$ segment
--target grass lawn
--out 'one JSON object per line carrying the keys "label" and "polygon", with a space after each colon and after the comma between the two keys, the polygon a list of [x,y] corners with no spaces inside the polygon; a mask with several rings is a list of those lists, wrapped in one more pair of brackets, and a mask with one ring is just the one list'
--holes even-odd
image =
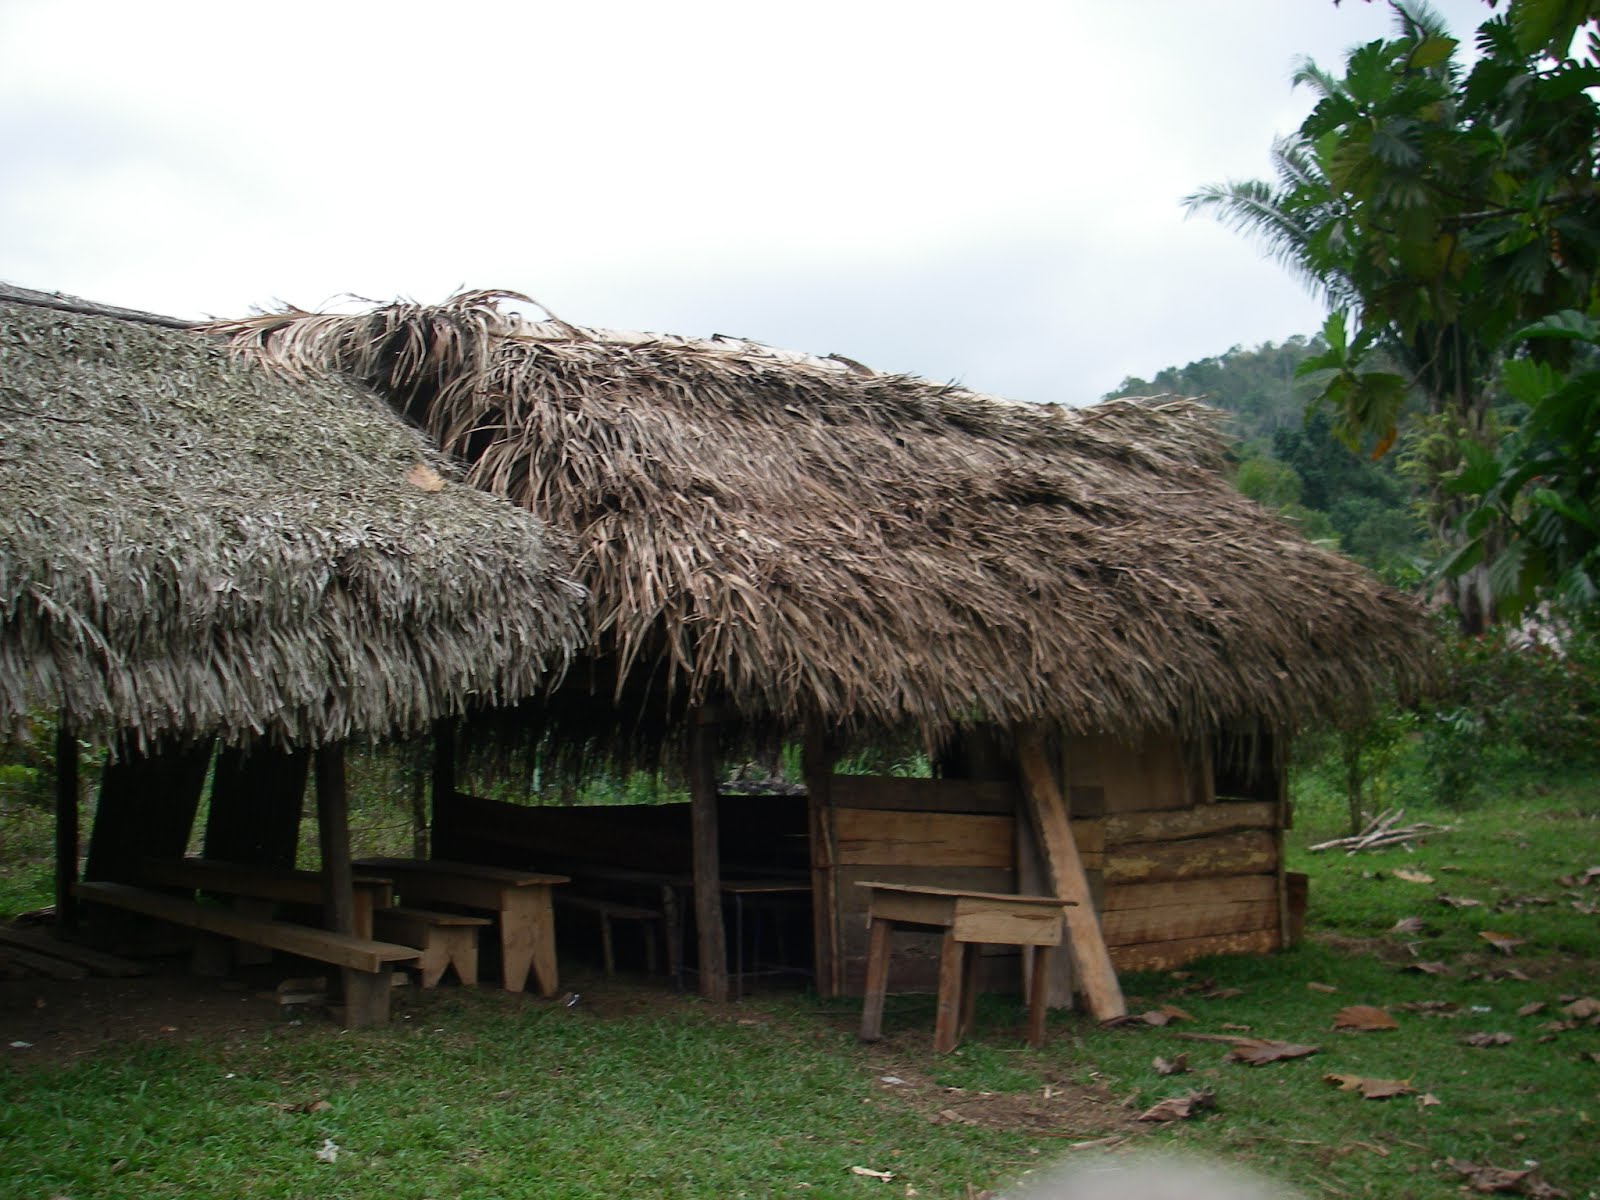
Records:
{"label": "grass lawn", "polygon": [[[577,1007],[452,988],[402,997],[393,1027],[350,1034],[318,1020],[266,1019],[225,1035],[135,1037],[44,1060],[30,1048],[0,1049],[0,1197],[45,1200],[51,1197],[499,1197],[978,1196],[1044,1164],[1097,1152],[1077,1145],[1111,1137],[1113,1152],[1175,1146],[1248,1166],[1315,1196],[1457,1197],[1464,1181],[1447,1159],[1518,1169],[1537,1160],[1541,1177],[1576,1198],[1600,1196],[1600,1025],[1566,1027],[1561,1007],[1600,988],[1600,877],[1580,887],[1557,881],[1600,864],[1600,782],[1582,776],[1507,786],[1500,800],[1460,812],[1410,812],[1457,825],[1416,851],[1296,854],[1293,866],[1313,876],[1308,940],[1296,950],[1267,958],[1211,960],[1182,973],[1124,978],[1134,1012],[1173,1004],[1193,1019],[1101,1029],[1070,1013],[1056,1015],[1046,1049],[1026,1050],[1016,1001],[986,996],[975,1035],[947,1059],[931,1055],[932,1005],[926,997],[891,997],[885,1043],[863,1047],[853,1038],[858,1005],[780,993],[717,1008],[659,989],[586,980]],[[1180,1035],[1233,1033],[1318,1046],[1317,1055],[1255,1067],[1224,1061],[1229,1046]],[[1142,1109],[1193,1088],[1214,1089],[1216,1108],[1171,1125],[1134,1124]],[[1334,1014],[1346,1005],[1382,1006],[1399,1026],[1388,1033],[1334,1031]],[[1323,1082],[1329,1073],[1408,1082],[1414,1093],[1373,1101]],[[1333,805],[1304,805],[1295,839],[1301,845],[1340,833]],[[1189,1073],[1163,1077],[1152,1060],[1188,1054]],[[1508,956],[1478,935],[1485,930],[1522,940]],[[1505,1045],[1466,1045],[1475,1033],[1511,1034]],[[1402,969],[1415,963],[1444,963],[1440,975]],[[1397,867],[1433,877],[1430,883],[1396,877]],[[1421,918],[1416,932],[1392,930],[1405,917]],[[1481,902],[1456,908],[1440,895]]]}

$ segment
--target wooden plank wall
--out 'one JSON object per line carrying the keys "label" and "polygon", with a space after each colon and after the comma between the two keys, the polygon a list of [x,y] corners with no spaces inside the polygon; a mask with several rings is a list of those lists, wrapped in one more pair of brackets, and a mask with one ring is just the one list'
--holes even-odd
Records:
{"label": "wooden plank wall", "polygon": [[[865,880],[963,888],[1006,893],[1016,891],[1015,848],[1018,793],[1011,782],[919,779],[835,775],[831,782],[832,806],[825,811],[838,852],[829,887],[839,918],[837,924],[845,994],[862,995],[867,949],[866,922],[867,892],[856,884]],[[933,934],[896,933],[890,985],[894,991],[934,990],[937,982],[938,938]],[[1014,991],[1019,987],[1017,954],[985,953],[979,985],[986,988]]]}
{"label": "wooden plank wall", "polygon": [[1075,815],[1095,806],[1104,857],[1101,865],[1102,929],[1118,969],[1169,969],[1204,954],[1266,951],[1280,946],[1281,828],[1280,774],[1264,768],[1251,795],[1217,796],[1210,756],[1167,737],[1152,737],[1136,745],[1109,738],[1072,738],[1064,755]]}

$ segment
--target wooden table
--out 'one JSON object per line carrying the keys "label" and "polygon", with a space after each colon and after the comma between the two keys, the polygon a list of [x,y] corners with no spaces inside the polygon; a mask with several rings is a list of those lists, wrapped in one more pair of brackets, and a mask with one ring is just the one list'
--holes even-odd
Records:
{"label": "wooden table", "polygon": [[869,949],[860,1039],[871,1042],[880,1039],[889,965],[889,934],[893,928],[943,930],[938,982],[935,1051],[948,1054],[971,1024],[976,999],[977,943],[1032,947],[1034,956],[1028,999],[1028,1042],[1035,1047],[1043,1045],[1050,954],[1062,942],[1065,909],[1071,902],[1054,897],[1022,896],[867,881],[857,884],[869,890]]}
{"label": "wooden table", "polygon": [[531,970],[541,996],[554,996],[559,988],[551,892],[553,886],[570,882],[567,876],[436,860],[377,858],[359,860],[355,866],[392,877],[405,903],[430,902],[451,904],[496,913],[499,930],[503,987],[510,992],[524,990]]}
{"label": "wooden table", "polygon": [[[745,909],[747,901],[758,903],[810,895],[812,887],[810,880],[774,877],[757,877],[737,879],[722,879],[720,889],[724,896],[732,897],[735,915],[734,952],[735,960],[733,975],[735,1000],[742,998],[746,976],[744,943]],[[760,935],[757,923],[754,952],[753,973],[760,974]]]}
{"label": "wooden table", "polygon": [[[324,904],[323,878],[320,872],[239,863],[195,857],[172,859],[153,858],[142,861],[140,869],[141,882],[147,886],[195,889],[270,903],[294,903],[320,907]],[[354,936],[373,939],[375,908],[386,907],[393,902],[391,880],[382,876],[357,874],[354,878]],[[238,907],[246,915],[269,918],[271,911],[254,911],[249,904]]]}

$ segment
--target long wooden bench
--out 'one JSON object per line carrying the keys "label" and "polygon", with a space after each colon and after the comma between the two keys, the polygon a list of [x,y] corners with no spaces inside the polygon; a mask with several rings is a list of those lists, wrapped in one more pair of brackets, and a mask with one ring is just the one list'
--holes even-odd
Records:
{"label": "long wooden bench", "polygon": [[[140,864],[140,881],[147,886],[188,888],[264,902],[282,902],[316,906],[323,904],[323,879],[320,872],[245,864],[205,858],[147,858]],[[366,939],[374,936],[373,911],[393,903],[392,882],[381,876],[357,873],[353,878],[355,934]],[[270,908],[254,912],[241,907],[242,915],[271,917]]]}
{"label": "long wooden bench", "polygon": [[85,882],[74,885],[74,893],[84,901],[122,909],[248,944],[263,946],[344,968],[345,1024],[354,1027],[388,1022],[391,966],[419,958],[416,948],[278,921],[242,915],[224,907],[179,898],[126,885],[102,882]]}

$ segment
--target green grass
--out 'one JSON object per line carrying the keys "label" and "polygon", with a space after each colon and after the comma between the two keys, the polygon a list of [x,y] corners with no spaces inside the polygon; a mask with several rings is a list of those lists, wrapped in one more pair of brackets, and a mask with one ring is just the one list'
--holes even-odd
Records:
{"label": "green grass", "polygon": [[[608,1007],[603,988],[575,1009],[450,988],[405,998],[392,1028],[354,1033],[318,1023],[265,1026],[243,1038],[119,1045],[52,1067],[0,1066],[0,1194],[8,1197],[570,1197],[905,1196],[967,1198],[970,1189],[995,1188],[1100,1132],[1078,1120],[1053,1128],[930,1123],[926,1095],[942,1086],[1027,1096],[1068,1081],[1103,1085],[1132,1112],[1194,1086],[1215,1088],[1218,1109],[1190,1122],[1142,1128],[1133,1145],[1181,1147],[1250,1166],[1317,1196],[1457,1197],[1460,1180],[1439,1165],[1450,1156],[1510,1168],[1536,1158],[1546,1179],[1578,1198],[1600,1196],[1600,1029],[1543,1032],[1564,996],[1600,994],[1600,917],[1578,912],[1556,877],[1600,863],[1600,783],[1583,774],[1501,779],[1498,800],[1461,811],[1410,809],[1407,816],[1457,825],[1414,852],[1306,854],[1304,845],[1342,832],[1339,804],[1303,789],[1291,865],[1312,875],[1309,939],[1298,949],[1272,957],[1208,960],[1183,973],[1125,977],[1134,1011],[1175,1003],[1195,1018],[1169,1026],[1101,1029],[1073,1014],[1056,1014],[1043,1051],[1021,1047],[1016,1000],[985,996],[974,1036],[948,1059],[931,1055],[931,1002],[896,996],[887,1015],[888,1042],[868,1049],[853,1038],[856,1003],[777,994],[717,1012],[686,998]],[[1228,1047],[1178,1036],[1227,1029],[1320,1046],[1317,1056],[1255,1068],[1222,1061]],[[1422,1108],[1413,1097],[1371,1102],[1323,1083],[1328,1072],[1405,1080],[1440,1103]],[[1391,1033],[1334,1032],[1333,1013],[1350,1003],[1389,1007],[1401,1026]],[[918,1101],[877,1081],[886,1069],[926,1082]],[[1509,958],[1477,936],[1485,929],[1526,939]],[[1505,1047],[1469,1048],[1461,1039],[1477,1031],[1513,1033]],[[1162,1078],[1151,1060],[1185,1053],[1191,1073]],[[1457,1005],[1453,1018],[1399,1009],[1431,1000]],[[1407,961],[1446,962],[1444,977],[1401,971]],[[849,1173],[857,1165],[896,1173],[890,1185]],[[1434,884],[1406,883],[1392,874],[1400,866],[1434,876]],[[1483,900],[1479,908],[1449,908],[1438,893]],[[1422,917],[1422,933],[1390,932],[1403,916]],[[341,1147],[336,1163],[316,1161],[325,1138]],[[1529,979],[1472,977],[1512,967]],[[326,1111],[280,1111],[323,1099]],[[1580,894],[1600,904],[1600,882]],[[1517,1016],[1532,1001],[1546,1011]]]}

